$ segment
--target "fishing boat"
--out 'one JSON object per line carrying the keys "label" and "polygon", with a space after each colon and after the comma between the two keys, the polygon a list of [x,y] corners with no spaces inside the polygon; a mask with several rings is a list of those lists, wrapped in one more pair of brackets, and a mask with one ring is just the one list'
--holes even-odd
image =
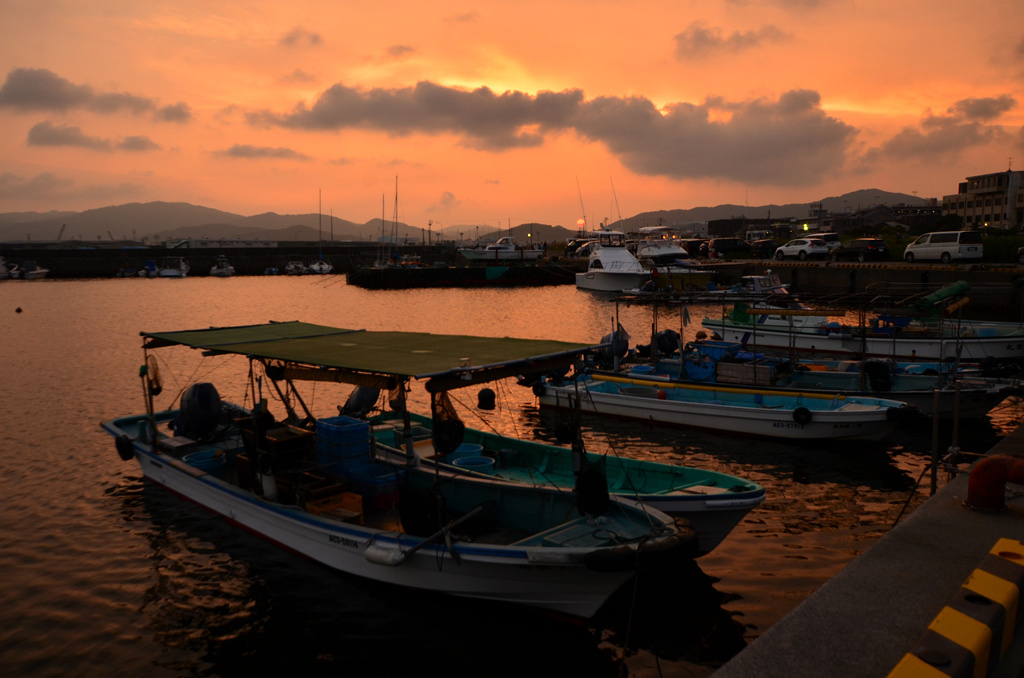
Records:
{"label": "fishing boat", "polygon": [[331,273],[334,268],[332,264],[323,258],[322,253],[319,258],[306,267],[306,271],[311,274],[324,275]]}
{"label": "fishing boat", "polygon": [[232,277],[235,273],[235,269],[225,255],[219,255],[216,259],[210,271],[210,275],[216,277]]}
{"label": "fishing boat", "polygon": [[157,277],[168,278],[185,278],[190,270],[190,266],[183,257],[169,257],[159,269],[157,273]]}
{"label": "fishing boat", "polygon": [[962,281],[924,297],[903,312],[880,313],[870,318],[863,327],[854,327],[832,320],[821,310],[810,308],[791,296],[777,295],[750,305],[738,301],[727,314],[717,318],[705,317],[702,326],[724,341],[741,343],[755,348],[780,348],[806,352],[889,358],[908,361],[939,361],[954,357],[967,361],[1024,359],[1024,325],[1018,323],[969,320],[947,317],[967,301],[968,283]]}
{"label": "fishing boat", "polygon": [[789,392],[799,392],[830,397],[836,394],[865,397],[883,397],[911,404],[923,415],[948,417],[955,415],[962,419],[981,418],[1010,396],[1023,393],[1019,380],[986,376],[980,369],[967,372],[927,369],[928,374],[918,370],[921,365],[880,359],[829,361],[800,358],[793,360],[774,355],[747,351],[738,343],[704,340],[688,343],[680,354],[657,358],[653,366],[636,365],[631,369],[638,370],[648,367],[652,371],[641,373],[646,379],[696,384],[718,384],[755,391],[767,388]]}
{"label": "fishing boat", "polygon": [[653,227],[641,227],[638,232],[639,240],[636,251],[636,256],[642,265],[648,268],[657,268],[663,271],[667,271],[676,268],[690,268],[698,265],[696,261],[682,245],[683,241],[677,228],[665,226],[655,226]]}
{"label": "fishing boat", "polygon": [[288,261],[285,267],[284,271],[286,275],[303,275],[307,272],[306,267],[301,261]]}
{"label": "fishing boat", "polygon": [[[672,516],[686,519],[697,534],[696,555],[703,555],[712,551],[749,512],[765,500],[765,487],[733,475],[697,468],[636,459],[613,454],[587,453],[589,464],[603,469],[611,495],[635,500]],[[516,439],[494,433],[465,428],[460,448],[446,455],[437,453],[433,446],[431,417],[411,413],[412,447],[420,461],[419,472],[449,474],[483,473],[499,481],[536,486],[572,488],[575,484],[573,455],[571,449],[555,445]],[[378,454],[404,455],[406,446],[404,423],[395,413],[386,413],[371,419]]]}
{"label": "fishing boat", "polygon": [[[342,382],[394,393],[402,410],[410,381],[421,380],[434,401],[444,400],[449,389],[568,364],[593,347],[562,342],[351,330],[294,322],[176,332],[142,333],[144,357],[140,372],[146,412],[110,420],[101,426],[113,436],[121,459],[138,461],[145,477],[224,517],[229,522],[341,572],[414,589],[497,602],[522,604],[573,617],[589,618],[642,565],[677,564],[695,535],[662,512],[629,500],[590,490],[585,495],[549,487],[507,483],[483,474],[444,476],[411,472],[418,460],[411,452],[399,462],[341,463],[373,454],[367,421],[352,429],[350,417],[314,417],[294,391],[295,381]],[[159,410],[155,404],[162,391],[153,350],[180,345],[203,351],[204,356],[244,355],[251,370],[245,400],[256,404],[249,408],[225,403],[211,383],[192,384],[182,394],[178,408]],[[284,403],[287,418],[273,417],[262,394],[264,379]],[[441,451],[449,441],[435,440]]]}
{"label": "fishing boat", "polygon": [[715,384],[705,385],[666,382],[635,375],[588,372],[561,383],[545,383],[536,388],[541,406],[568,409],[580,408],[582,412],[768,439],[803,441],[881,440],[895,429],[900,422],[919,416],[915,407],[899,401],[874,397],[796,393],[764,388],[756,391]]}
{"label": "fishing boat", "polygon": [[643,267],[639,261],[626,247],[626,240],[624,232],[605,229],[594,232],[595,241],[588,259],[587,271],[576,273],[576,288],[588,290],[617,292],[641,287],[651,275],[651,271]]}
{"label": "fishing boat", "polygon": [[538,246],[523,247],[516,244],[512,237],[504,236],[499,238],[496,242],[481,246],[469,248],[459,248],[457,252],[470,262],[530,262],[535,261],[544,255],[544,249]]}

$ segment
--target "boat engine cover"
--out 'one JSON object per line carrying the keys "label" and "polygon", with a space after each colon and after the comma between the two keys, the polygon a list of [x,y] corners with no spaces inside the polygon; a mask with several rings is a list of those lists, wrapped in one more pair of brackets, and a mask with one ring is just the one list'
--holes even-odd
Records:
{"label": "boat engine cover", "polygon": [[205,438],[213,432],[220,420],[221,410],[221,399],[214,385],[204,382],[193,384],[182,393],[180,410],[174,421],[174,429],[177,435],[197,440]]}

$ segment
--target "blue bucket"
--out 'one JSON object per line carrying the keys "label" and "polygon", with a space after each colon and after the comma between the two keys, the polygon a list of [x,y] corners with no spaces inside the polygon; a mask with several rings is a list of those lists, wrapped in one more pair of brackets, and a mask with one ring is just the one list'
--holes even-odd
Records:
{"label": "blue bucket", "polygon": [[184,462],[194,467],[208,472],[219,477],[223,472],[227,462],[227,456],[222,452],[215,450],[203,450],[190,453],[183,457]]}
{"label": "blue bucket", "polygon": [[454,463],[459,459],[469,457],[482,457],[483,448],[481,444],[465,443],[461,443],[454,451],[448,455],[447,460],[448,463]]}
{"label": "blue bucket", "polygon": [[453,464],[465,470],[488,474],[492,474],[495,460],[489,457],[471,456],[455,459]]}

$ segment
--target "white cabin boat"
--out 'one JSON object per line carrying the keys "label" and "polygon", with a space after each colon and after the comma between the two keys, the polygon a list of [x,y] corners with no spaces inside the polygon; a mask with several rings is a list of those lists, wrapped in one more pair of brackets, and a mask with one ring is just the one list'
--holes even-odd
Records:
{"label": "white cabin boat", "polygon": [[190,266],[183,257],[168,257],[158,271],[158,277],[167,278],[185,278],[190,270]]}
{"label": "white cabin boat", "polygon": [[620,292],[624,290],[638,288],[650,277],[651,272],[643,267],[636,257],[627,249],[625,233],[619,231],[604,230],[596,232],[596,242],[592,243],[592,250],[589,256],[587,271],[575,274],[577,288],[598,291]]}
{"label": "white cabin boat", "polygon": [[232,277],[235,273],[235,268],[224,255],[220,255],[216,258],[215,262],[210,271],[210,275],[216,277]]}

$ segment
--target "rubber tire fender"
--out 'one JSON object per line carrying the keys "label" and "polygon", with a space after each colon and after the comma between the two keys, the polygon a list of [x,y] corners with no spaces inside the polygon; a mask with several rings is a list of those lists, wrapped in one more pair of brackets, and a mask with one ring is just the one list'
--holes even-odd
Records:
{"label": "rubber tire fender", "polygon": [[795,422],[804,425],[810,423],[812,415],[809,409],[803,406],[794,409],[792,416]]}
{"label": "rubber tire fender", "polygon": [[123,434],[115,438],[115,446],[119,456],[124,461],[128,461],[134,458],[135,454],[133,445],[128,435]]}

